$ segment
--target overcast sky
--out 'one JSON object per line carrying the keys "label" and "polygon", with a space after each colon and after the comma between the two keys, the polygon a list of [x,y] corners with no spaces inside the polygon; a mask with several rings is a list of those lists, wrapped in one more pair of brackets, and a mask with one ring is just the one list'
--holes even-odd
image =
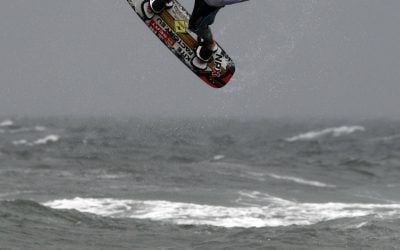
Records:
{"label": "overcast sky", "polygon": [[[210,88],[194,75],[159,42],[130,8],[125,0],[14,0],[0,2],[0,117],[14,115],[46,115],[69,114],[92,115],[153,115],[244,116],[248,115],[265,117],[286,116],[348,116],[353,117],[376,116],[400,117],[400,31],[400,0],[256,0],[223,8],[217,18],[213,30],[215,37],[237,63],[237,72],[230,84],[219,90]],[[191,11],[193,0],[180,0]]]}

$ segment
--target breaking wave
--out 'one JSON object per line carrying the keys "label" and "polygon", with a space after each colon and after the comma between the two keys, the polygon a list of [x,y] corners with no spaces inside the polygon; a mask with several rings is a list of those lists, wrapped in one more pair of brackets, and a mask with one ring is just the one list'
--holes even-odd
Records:
{"label": "breaking wave", "polygon": [[321,137],[330,135],[334,137],[340,137],[338,136],[348,135],[358,131],[364,132],[365,128],[361,126],[343,126],[339,127],[329,128],[317,131],[312,131],[305,133],[304,133],[291,137],[284,139],[289,142],[302,141],[312,140],[317,139]]}
{"label": "breaking wave", "polygon": [[46,127],[37,125],[38,126],[32,127],[21,127],[15,124],[15,122],[9,119],[7,119],[0,122],[0,133],[7,133],[14,134],[18,133],[35,132],[42,132],[46,130]]}
{"label": "breaking wave", "polygon": [[46,145],[46,144],[58,142],[60,138],[60,136],[56,135],[48,135],[43,138],[38,139],[34,141],[30,142],[24,139],[19,140],[15,140],[12,142],[15,146],[22,145],[30,146],[41,145]]}
{"label": "breaking wave", "polygon": [[157,221],[163,221],[175,224],[186,225],[207,225],[230,228],[235,227],[249,228],[252,227],[269,227],[299,225],[308,225],[330,220],[353,217],[368,216],[390,217],[395,216],[400,216],[400,204],[369,204],[355,203],[351,204],[343,203],[302,203],[286,200],[257,192],[240,192],[240,198],[237,200],[239,204],[242,200],[258,202],[262,201],[268,204],[263,206],[256,205],[232,207],[224,206],[206,205],[178,202],[155,200],[137,200],[82,198],[77,197],[73,199],[56,200],[45,203],[44,205],[55,209],[73,209],[83,212],[91,213],[106,217],[125,218],[145,219]]}

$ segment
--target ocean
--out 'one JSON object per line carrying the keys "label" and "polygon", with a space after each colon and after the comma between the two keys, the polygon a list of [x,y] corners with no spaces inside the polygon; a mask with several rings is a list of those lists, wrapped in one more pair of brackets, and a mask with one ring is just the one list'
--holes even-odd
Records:
{"label": "ocean", "polygon": [[303,119],[187,118],[69,117],[15,118],[3,117],[0,121],[0,250],[29,249],[277,249],[400,249],[400,120]]}

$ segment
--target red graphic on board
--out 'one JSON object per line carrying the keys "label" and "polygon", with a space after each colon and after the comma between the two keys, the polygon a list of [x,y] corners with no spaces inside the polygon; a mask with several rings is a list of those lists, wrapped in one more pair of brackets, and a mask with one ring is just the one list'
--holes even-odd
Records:
{"label": "red graphic on board", "polygon": [[153,20],[151,20],[149,24],[150,27],[155,31],[157,35],[171,47],[175,45],[176,41],[155,21]]}

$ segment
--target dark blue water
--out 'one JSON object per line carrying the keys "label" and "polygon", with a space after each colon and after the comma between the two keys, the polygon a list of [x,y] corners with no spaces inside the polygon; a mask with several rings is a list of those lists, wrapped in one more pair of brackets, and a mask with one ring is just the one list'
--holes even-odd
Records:
{"label": "dark blue water", "polygon": [[87,118],[55,117],[49,118],[36,118],[0,119],[0,249],[344,249],[395,249],[400,247],[400,181],[400,121],[366,121],[334,120],[307,121],[284,119],[260,120],[196,118],[177,119],[157,118]]}

